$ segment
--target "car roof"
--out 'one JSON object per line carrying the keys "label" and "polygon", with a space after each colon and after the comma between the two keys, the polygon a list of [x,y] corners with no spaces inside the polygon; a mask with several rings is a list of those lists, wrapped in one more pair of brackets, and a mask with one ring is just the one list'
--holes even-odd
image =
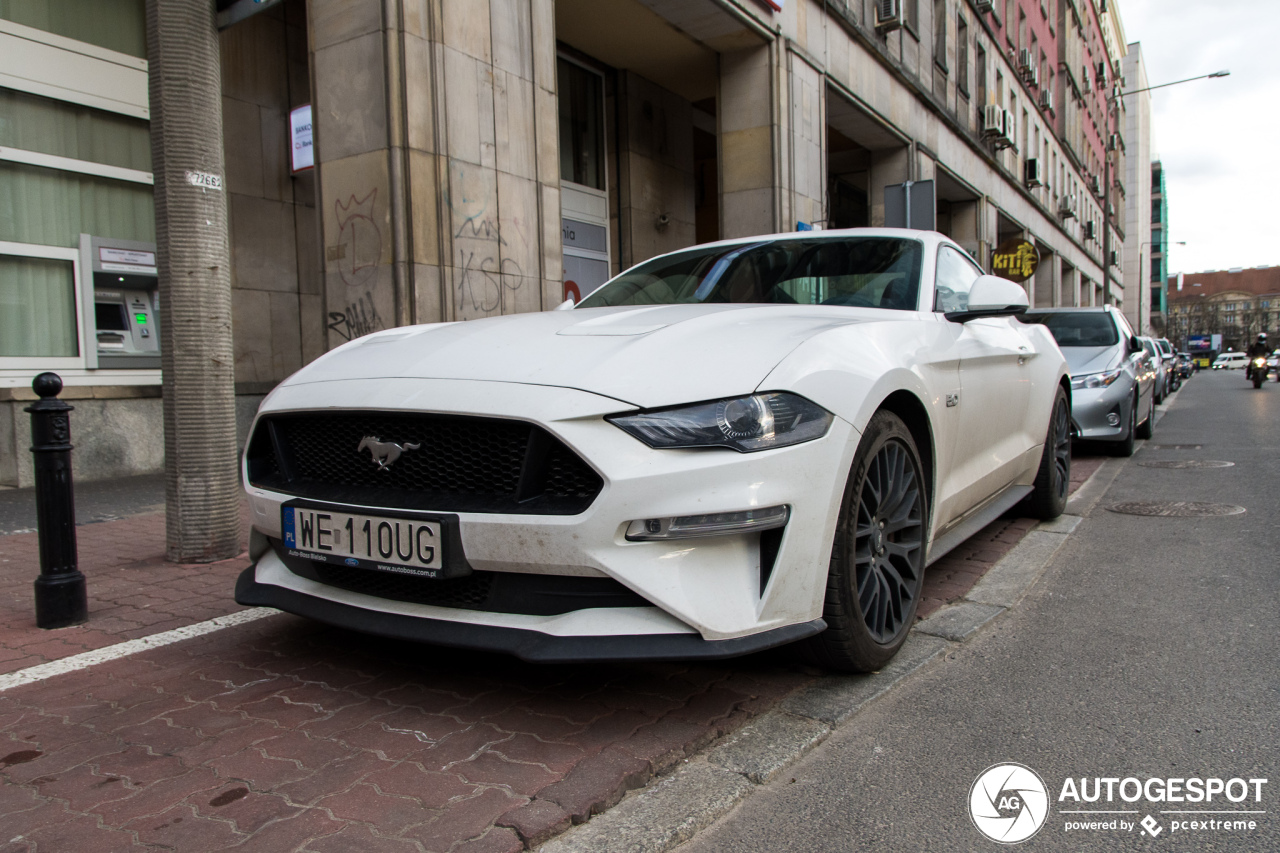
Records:
{"label": "car roof", "polygon": [[780,241],[836,239],[854,237],[890,237],[919,240],[933,244],[946,244],[958,247],[953,240],[940,232],[898,228],[849,228],[843,229],[815,230],[756,235],[728,239],[681,248],[664,254],[674,254],[695,250],[753,244],[766,241]]}
{"label": "car roof", "polygon": [[1077,307],[1039,308],[1030,309],[1024,313],[1031,314],[1070,313],[1110,313],[1112,306],[1081,306]]}

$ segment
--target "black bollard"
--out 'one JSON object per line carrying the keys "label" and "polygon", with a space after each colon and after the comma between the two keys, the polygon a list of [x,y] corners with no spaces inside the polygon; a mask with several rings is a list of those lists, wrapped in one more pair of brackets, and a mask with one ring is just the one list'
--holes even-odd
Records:
{"label": "black bollard", "polygon": [[37,627],[47,629],[62,628],[87,622],[87,598],[85,577],[78,569],[72,477],[69,413],[75,407],[55,398],[62,389],[62,380],[56,373],[44,372],[35,377],[31,387],[41,399],[24,410],[31,414],[32,448],[34,465],[41,574],[34,583]]}

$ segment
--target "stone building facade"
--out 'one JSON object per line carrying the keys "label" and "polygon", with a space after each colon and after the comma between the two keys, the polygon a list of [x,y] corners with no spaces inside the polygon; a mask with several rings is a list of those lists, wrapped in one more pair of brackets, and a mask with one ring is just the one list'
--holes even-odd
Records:
{"label": "stone building facade", "polygon": [[[550,309],[636,262],[695,243],[798,229],[894,224],[886,197],[905,182],[931,182],[930,220],[988,267],[995,245],[1016,236],[1037,245],[1042,263],[1027,287],[1034,306],[1093,305],[1103,301],[1104,263],[1110,264],[1112,302],[1126,303],[1120,252],[1103,258],[1102,161],[1113,148],[1113,206],[1123,210],[1123,136],[1105,110],[1126,45],[1116,2],[1093,0],[903,0],[899,4],[847,0],[708,0],[282,0],[222,31],[225,186],[230,204],[236,383],[244,427],[264,393],[298,367],[346,340],[380,328]],[[93,29],[41,15],[42,2],[12,0],[0,36],[44,51],[34,75],[0,59],[0,85],[72,113],[124,109],[84,92],[90,77],[51,89],[57,57],[89,55],[145,81],[146,60],[135,48],[96,44]],[[121,457],[92,450],[95,443],[160,447],[156,370],[95,370],[82,351],[58,363],[73,397],[101,400],[104,414],[79,432],[80,459]],[[0,485],[25,484],[23,392],[42,359],[0,351]],[[289,112],[310,104],[316,165],[304,172],[290,169]],[[70,250],[79,232],[70,229],[50,251],[69,264],[64,282],[84,305],[89,272]],[[36,166],[0,159],[0,181],[8,169],[97,169],[103,156],[90,152]],[[86,465],[81,477],[156,469],[155,452],[126,463]],[[29,249],[0,212],[0,259]],[[137,187],[149,182],[149,155],[128,167]],[[136,25],[143,0],[109,0]],[[146,131],[145,84],[129,119]],[[107,236],[146,242],[141,229]],[[1113,222],[1113,247],[1124,242],[1123,223]]]}

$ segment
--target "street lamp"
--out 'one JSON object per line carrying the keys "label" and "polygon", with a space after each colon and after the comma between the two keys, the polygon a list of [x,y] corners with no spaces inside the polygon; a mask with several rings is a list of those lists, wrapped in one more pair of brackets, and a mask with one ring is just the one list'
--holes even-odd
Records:
{"label": "street lamp", "polygon": [[1124,92],[1119,91],[1119,86],[1113,87],[1113,93],[1106,98],[1105,121],[1103,196],[1103,264],[1104,276],[1103,299],[1104,304],[1111,303],[1111,212],[1111,152],[1109,148],[1111,133],[1111,118],[1119,99],[1127,96],[1203,79],[1223,78],[1230,75],[1230,70],[1221,70],[1190,78]]}

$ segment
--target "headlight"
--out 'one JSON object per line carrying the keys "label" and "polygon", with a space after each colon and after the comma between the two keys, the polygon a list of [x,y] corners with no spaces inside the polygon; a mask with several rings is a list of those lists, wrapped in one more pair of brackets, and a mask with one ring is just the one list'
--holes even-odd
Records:
{"label": "headlight", "polygon": [[1073,377],[1071,383],[1072,389],[1098,388],[1108,387],[1120,378],[1124,372],[1121,367],[1115,370]]}
{"label": "headlight", "polygon": [[650,446],[656,448],[728,447],[743,453],[793,445],[818,438],[825,434],[833,419],[832,414],[809,400],[789,393],[765,393],[674,408],[607,418],[613,423]]}
{"label": "headlight", "polygon": [[1266,365],[1266,359],[1262,358],[1257,358],[1253,361],[1255,366],[1261,367]]}

